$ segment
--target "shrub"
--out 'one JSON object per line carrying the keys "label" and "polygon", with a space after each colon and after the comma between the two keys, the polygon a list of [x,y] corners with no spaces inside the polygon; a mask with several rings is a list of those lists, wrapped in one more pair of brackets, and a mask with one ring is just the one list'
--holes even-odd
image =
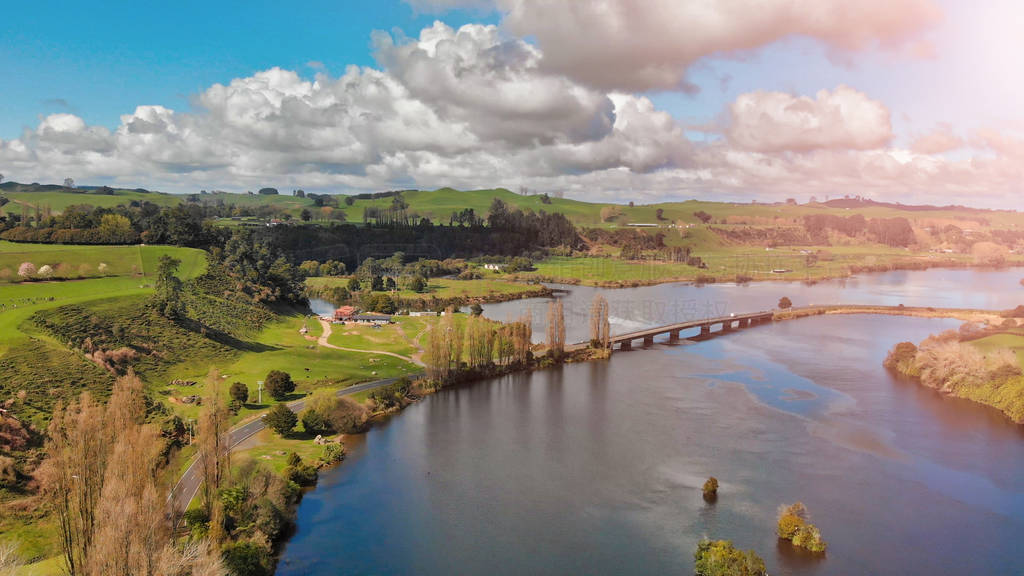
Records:
{"label": "shrub", "polygon": [[722,540],[712,541],[705,538],[699,542],[695,555],[695,572],[697,576],[767,576],[767,571],[764,561],[752,550],[744,551],[736,549],[730,541]]}
{"label": "shrub", "polygon": [[336,398],[336,402],[327,416],[332,428],[335,432],[346,434],[358,433],[364,430],[368,419],[367,410],[360,404],[348,398]]}
{"label": "shrub", "polygon": [[209,530],[209,517],[203,507],[189,509],[185,512],[182,517],[186,525],[191,532],[193,538],[200,539],[206,536]]}
{"label": "shrub", "polygon": [[249,393],[248,387],[244,383],[235,381],[229,388],[229,393],[231,398],[243,404],[248,401]]}
{"label": "shrub", "polygon": [[825,552],[827,545],[822,538],[819,530],[813,524],[805,524],[798,529],[792,539],[793,545],[814,552]]}
{"label": "shrub", "polygon": [[251,541],[241,541],[225,545],[222,551],[225,566],[232,576],[270,576],[272,572],[270,552],[266,547]]}
{"label": "shrub", "polygon": [[19,265],[18,272],[18,276],[23,278],[27,278],[36,275],[36,268],[34,264],[30,262],[24,262]]}
{"label": "shrub", "polygon": [[285,372],[277,370],[271,370],[268,374],[265,380],[265,386],[269,394],[276,400],[282,400],[289,394],[295,390],[295,384],[289,374]]}
{"label": "shrub", "polygon": [[300,420],[305,431],[310,434],[328,434],[331,430],[330,423],[322,413],[312,408],[307,408],[300,414]]}
{"label": "shrub", "polygon": [[713,498],[717,496],[717,492],[719,485],[718,480],[712,476],[707,479],[702,488],[705,498]]}
{"label": "shrub", "polygon": [[778,304],[778,308],[783,309],[788,309],[792,307],[792,302],[789,298],[784,296],[779,300]]}
{"label": "shrub", "polygon": [[288,466],[281,472],[285,479],[301,486],[311,486],[316,484],[317,478],[317,473],[316,468],[302,461],[296,453],[293,452],[289,455]]}
{"label": "shrub", "polygon": [[263,419],[266,425],[279,434],[284,435],[293,430],[298,421],[298,417],[285,404],[277,404],[270,409]]}
{"label": "shrub", "polygon": [[912,370],[917,354],[917,346],[910,342],[900,342],[890,351],[883,363],[886,368],[892,369],[904,374],[909,374]]}
{"label": "shrub", "polygon": [[819,530],[810,522],[806,507],[801,502],[797,502],[792,505],[780,507],[777,528],[779,538],[791,541],[793,545],[814,552],[824,552],[827,546],[822,538]]}
{"label": "shrub", "polygon": [[5,456],[0,456],[0,487],[14,486],[17,480],[17,471],[16,464],[13,458]]}
{"label": "shrub", "polygon": [[346,452],[344,445],[332,442],[325,445],[321,459],[328,464],[334,464],[340,462],[345,458]]}

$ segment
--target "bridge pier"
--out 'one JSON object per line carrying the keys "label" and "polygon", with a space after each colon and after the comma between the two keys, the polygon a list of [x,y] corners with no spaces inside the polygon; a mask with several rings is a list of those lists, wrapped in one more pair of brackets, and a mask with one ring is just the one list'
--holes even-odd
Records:
{"label": "bridge pier", "polygon": [[741,319],[739,322],[739,327],[741,328],[745,328],[750,326],[751,319]]}
{"label": "bridge pier", "polygon": [[632,346],[632,344],[631,340],[623,340],[620,344],[620,345],[619,349],[622,350],[626,351],[631,350]]}
{"label": "bridge pier", "polygon": [[700,326],[700,336],[702,337],[706,337],[711,335],[711,327],[709,324],[705,324]]}
{"label": "bridge pier", "polygon": [[644,337],[643,342],[645,346],[653,345],[654,343],[654,336],[652,335]]}
{"label": "bridge pier", "polygon": [[722,331],[724,332],[728,332],[732,330],[732,326],[733,322],[732,320],[727,320],[722,323]]}
{"label": "bridge pier", "polygon": [[669,332],[669,341],[672,342],[676,342],[679,340],[680,334],[680,330],[673,330]]}

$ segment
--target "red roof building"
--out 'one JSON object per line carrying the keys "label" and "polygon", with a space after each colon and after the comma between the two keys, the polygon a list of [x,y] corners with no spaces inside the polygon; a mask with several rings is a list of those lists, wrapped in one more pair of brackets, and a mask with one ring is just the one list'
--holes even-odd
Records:
{"label": "red roof building", "polygon": [[351,306],[343,306],[335,310],[334,315],[334,320],[345,321],[350,320],[356,311],[355,307]]}

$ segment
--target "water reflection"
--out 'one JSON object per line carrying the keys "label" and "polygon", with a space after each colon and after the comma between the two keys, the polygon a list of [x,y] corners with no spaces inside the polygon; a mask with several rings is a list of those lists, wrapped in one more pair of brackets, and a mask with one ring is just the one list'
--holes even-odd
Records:
{"label": "water reflection", "polygon": [[[438,393],[366,434],[364,444],[350,441],[350,459],[324,475],[320,485],[300,505],[298,532],[285,551],[280,574],[555,574],[690,573],[693,549],[700,537],[727,538],[764,556],[772,574],[1000,574],[1024,572],[1018,543],[1024,534],[1024,432],[989,409],[946,399],[893,377],[880,366],[886,350],[899,340],[919,340],[956,322],[915,318],[846,316],[816,318],[759,327],[707,342],[656,346],[615,355],[610,361],[517,375]],[[778,505],[804,501],[831,546],[825,559],[807,557],[776,541],[773,526]],[[721,480],[718,502],[703,501],[699,486],[712,474]]]}

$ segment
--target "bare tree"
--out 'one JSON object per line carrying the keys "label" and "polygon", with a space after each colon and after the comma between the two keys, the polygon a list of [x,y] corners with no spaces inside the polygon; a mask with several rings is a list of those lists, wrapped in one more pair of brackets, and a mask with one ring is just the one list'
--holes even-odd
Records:
{"label": "bare tree", "polygon": [[219,544],[224,536],[223,531],[223,511],[217,495],[228,477],[230,449],[227,436],[228,430],[228,411],[222,401],[219,391],[220,378],[218,372],[213,368],[207,377],[211,391],[209,397],[204,400],[199,419],[199,441],[198,456],[203,476],[202,492],[204,509],[211,520],[210,538],[215,544]]}
{"label": "bare tree", "polygon": [[66,407],[59,403],[48,428],[46,448],[48,458],[41,472],[45,494],[53,506],[58,520],[58,531],[67,573],[73,576],[85,574],[87,560],[97,521],[97,513],[109,452],[108,434],[105,428],[104,408],[85,391],[78,401]]}
{"label": "bare tree", "polygon": [[17,551],[18,546],[15,542],[9,541],[0,543],[0,576],[16,576],[21,570],[24,565],[24,561]]}
{"label": "bare tree", "polygon": [[597,294],[593,299],[591,311],[590,325],[591,331],[591,346],[597,348],[605,348],[609,347],[610,337],[609,306],[607,301],[601,294]]}
{"label": "bare tree", "polygon": [[532,315],[528,310],[521,315],[518,319],[511,324],[511,337],[513,353],[513,360],[518,363],[523,364],[528,363],[530,354],[532,347]]}
{"label": "bare tree", "polygon": [[69,177],[64,179],[64,187],[69,188],[75,188],[75,183],[73,179]]}
{"label": "bare tree", "polygon": [[555,358],[559,358],[564,354],[565,348],[565,340],[566,336],[564,320],[564,311],[561,299],[554,299],[549,304],[548,311],[547,340],[550,354]]}

